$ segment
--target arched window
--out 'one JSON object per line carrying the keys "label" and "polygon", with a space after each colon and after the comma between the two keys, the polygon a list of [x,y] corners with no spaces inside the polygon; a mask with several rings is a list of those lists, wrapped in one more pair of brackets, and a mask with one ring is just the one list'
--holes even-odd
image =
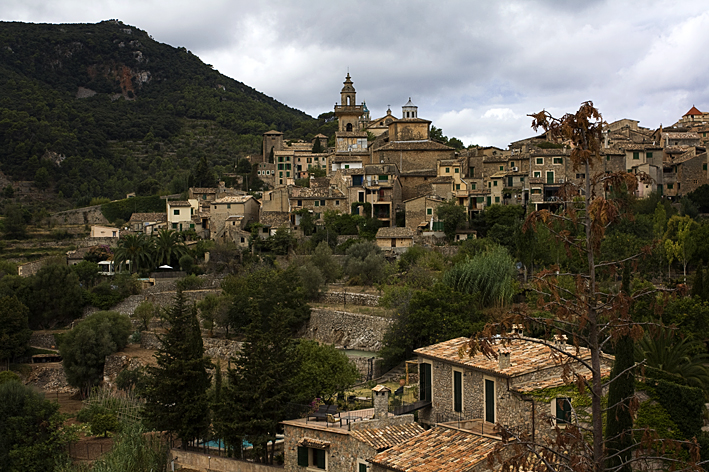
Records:
{"label": "arched window", "polygon": [[346,105],[349,106],[351,105],[350,100],[350,96],[347,96],[346,99]]}
{"label": "arched window", "polygon": [[349,122],[346,126],[346,130],[347,132],[351,132],[352,130],[352,124],[350,123]]}

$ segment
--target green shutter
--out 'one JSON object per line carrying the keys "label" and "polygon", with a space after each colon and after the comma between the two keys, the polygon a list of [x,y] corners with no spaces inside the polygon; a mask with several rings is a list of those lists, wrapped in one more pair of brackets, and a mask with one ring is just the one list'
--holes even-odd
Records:
{"label": "green shutter", "polygon": [[367,468],[366,464],[362,464],[360,463],[359,465],[358,472],[367,472]]}
{"label": "green shutter", "polygon": [[495,384],[493,380],[484,379],[485,391],[485,421],[491,423],[495,423]]}
{"label": "green shutter", "polygon": [[306,447],[298,446],[298,466],[304,467],[308,467],[309,463],[308,462],[308,448]]}
{"label": "green shutter", "polygon": [[453,375],[454,405],[454,412],[462,412],[462,376],[461,372],[454,371]]}
{"label": "green shutter", "polygon": [[317,449],[313,449],[314,461],[316,467],[321,469],[325,469],[326,465],[325,450]]}
{"label": "green shutter", "polygon": [[431,365],[427,363],[420,363],[419,366],[419,371],[420,375],[419,379],[420,383],[420,401],[431,401]]}

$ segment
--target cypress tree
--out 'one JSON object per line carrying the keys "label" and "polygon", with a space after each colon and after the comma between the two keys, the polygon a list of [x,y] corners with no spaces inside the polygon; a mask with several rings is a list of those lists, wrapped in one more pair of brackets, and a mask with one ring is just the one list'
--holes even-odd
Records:
{"label": "cypress tree", "polygon": [[322,142],[321,144],[320,138],[316,138],[313,143],[312,152],[313,153],[322,153],[323,151]]}
{"label": "cypress tree", "polygon": [[[253,321],[247,326],[245,341],[235,367],[229,371],[230,387],[229,396],[233,406],[234,422],[237,426],[234,431],[235,438],[242,437],[252,443],[255,454],[266,462],[273,463],[275,441],[279,422],[286,418],[288,410],[288,402],[294,399],[294,379],[298,369],[298,361],[294,341],[291,337],[287,322],[289,317],[283,307],[277,307],[270,316],[259,311],[256,303],[252,302],[250,306]],[[270,451],[267,447],[268,441],[272,441]]]}
{"label": "cypress tree", "polygon": [[691,292],[691,296],[693,297],[697,296],[703,300],[705,300],[705,289],[703,279],[703,264],[700,263],[697,268],[694,279]]}
{"label": "cypress tree", "polygon": [[208,390],[210,386],[210,377],[207,370],[211,365],[210,359],[204,357],[204,349],[195,306],[191,310],[186,306],[183,292],[178,289],[174,304],[164,315],[170,326],[166,334],[159,337],[162,345],[155,354],[157,366],[148,368],[150,378],[146,392],[145,416],[148,424],[158,430],[164,430],[176,435],[182,442],[182,447],[186,448],[188,442],[206,436],[209,424]]}
{"label": "cypress tree", "polygon": [[[607,468],[619,472],[631,472],[632,470],[629,462],[631,458],[633,415],[630,407],[630,403],[635,394],[634,387],[634,341],[630,334],[623,334],[617,340],[615,346],[615,360],[611,373],[611,383],[609,387],[608,398],[609,409],[607,414],[606,435],[606,444]],[[623,272],[623,279],[621,291],[623,296],[630,297],[630,266],[626,263]],[[627,316],[628,322],[631,316]]]}

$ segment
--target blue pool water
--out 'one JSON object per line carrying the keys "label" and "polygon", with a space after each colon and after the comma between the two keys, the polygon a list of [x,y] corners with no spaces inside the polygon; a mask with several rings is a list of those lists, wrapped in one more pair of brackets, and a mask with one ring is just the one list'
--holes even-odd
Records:
{"label": "blue pool water", "polygon": [[[205,445],[210,448],[220,449],[224,449],[224,445],[223,441],[220,439],[218,440],[214,440],[200,443],[200,445]],[[245,440],[243,442],[243,449],[247,448],[252,447],[251,443]]]}

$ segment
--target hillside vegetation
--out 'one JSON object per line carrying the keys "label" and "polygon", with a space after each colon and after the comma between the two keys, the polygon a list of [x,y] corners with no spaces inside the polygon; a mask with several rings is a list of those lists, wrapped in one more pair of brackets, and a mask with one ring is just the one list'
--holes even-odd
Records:
{"label": "hillside vegetation", "polygon": [[146,179],[157,179],[160,190],[184,190],[189,175],[203,155],[217,172],[232,172],[238,158],[261,151],[261,134],[270,129],[280,130],[289,138],[310,138],[320,132],[331,135],[334,131],[330,113],[315,119],[218,72],[184,48],[176,48],[153,40],[148,33],[114,19],[96,24],[34,24],[2,22],[0,33],[0,170],[13,180],[34,180],[38,188],[52,191],[76,204],[85,204],[93,197],[119,198],[134,190]]}

